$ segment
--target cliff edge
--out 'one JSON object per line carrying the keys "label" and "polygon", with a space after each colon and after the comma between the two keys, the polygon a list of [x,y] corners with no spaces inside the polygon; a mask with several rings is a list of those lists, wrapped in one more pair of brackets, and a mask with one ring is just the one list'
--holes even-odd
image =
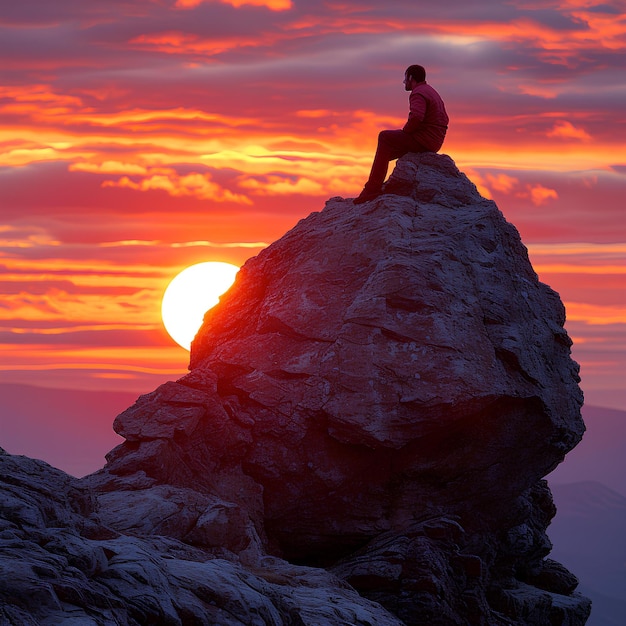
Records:
{"label": "cliff edge", "polygon": [[[109,454],[104,469],[80,480],[51,473],[64,487],[36,489],[42,473],[29,461],[0,455],[0,462],[10,466],[2,536],[32,542],[32,533],[55,535],[55,519],[64,519],[67,539],[49,539],[64,558],[89,550],[102,550],[98,566],[82,572],[83,594],[60,594],[52,583],[49,604],[32,610],[19,600],[46,576],[33,566],[8,596],[0,586],[4,615],[83,612],[95,624],[544,624],[585,624],[591,603],[575,592],[576,577],[548,557],[551,547],[545,531],[556,511],[544,478],[583,436],[578,367],[571,359],[563,305],[555,292],[538,280],[517,231],[444,154],[409,154],[399,160],[382,196],[361,206],[336,197],[242,267],[232,288],[208,314],[192,346],[189,374],[146,395],[115,419],[114,428],[126,441]],[[15,484],[29,485],[25,492],[54,494],[58,501],[46,509],[44,496],[32,496],[28,506],[41,511],[25,516]],[[50,575],[63,576],[52,564]]]}

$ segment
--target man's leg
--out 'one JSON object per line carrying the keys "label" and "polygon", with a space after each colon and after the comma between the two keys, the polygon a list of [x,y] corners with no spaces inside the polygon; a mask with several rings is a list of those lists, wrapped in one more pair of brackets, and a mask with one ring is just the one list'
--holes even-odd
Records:
{"label": "man's leg", "polygon": [[383,184],[386,178],[390,161],[399,158],[410,151],[420,152],[424,150],[415,140],[411,135],[401,130],[387,130],[379,132],[378,143],[369,178],[362,193],[355,201],[357,203],[363,202],[376,197],[381,194]]}

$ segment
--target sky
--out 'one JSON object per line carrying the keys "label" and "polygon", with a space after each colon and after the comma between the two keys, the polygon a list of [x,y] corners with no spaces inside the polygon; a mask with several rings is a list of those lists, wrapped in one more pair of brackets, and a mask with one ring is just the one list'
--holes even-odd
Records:
{"label": "sky", "polygon": [[585,0],[449,0],[445,2],[328,0],[24,0],[0,5],[0,384],[140,394],[186,374],[189,354],[166,334],[160,316],[161,297],[169,281],[186,266],[203,261],[226,261],[239,266],[333,196],[355,197],[367,178],[379,130],[403,126],[409,106],[402,82],[407,65],[425,65],[428,80],[445,100],[451,123],[443,150],[519,230],[540,279],[559,292],[567,310],[567,330],[574,341],[573,356],[581,365],[582,387],[589,405],[626,408],[626,49],[626,2]]}

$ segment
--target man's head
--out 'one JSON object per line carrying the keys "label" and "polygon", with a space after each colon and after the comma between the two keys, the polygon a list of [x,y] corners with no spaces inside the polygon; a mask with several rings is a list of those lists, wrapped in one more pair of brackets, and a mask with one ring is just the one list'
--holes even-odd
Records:
{"label": "man's head", "polygon": [[411,91],[415,85],[425,81],[426,74],[423,66],[419,65],[411,65],[406,69],[405,74],[405,79],[404,81],[406,91]]}

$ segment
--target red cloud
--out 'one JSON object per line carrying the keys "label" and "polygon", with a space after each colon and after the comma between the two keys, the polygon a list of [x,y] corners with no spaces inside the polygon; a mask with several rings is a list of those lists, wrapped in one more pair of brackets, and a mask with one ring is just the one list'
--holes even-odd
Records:
{"label": "red cloud", "polygon": [[192,196],[204,200],[211,200],[217,202],[232,202],[244,204],[252,204],[249,198],[243,195],[234,193],[222,187],[211,179],[211,175],[194,172],[183,175],[178,174],[175,170],[164,168],[159,168],[150,172],[137,182],[125,175],[116,181],[108,180],[102,183],[103,187],[124,187],[139,191],[162,190],[172,196]]}
{"label": "red cloud", "polygon": [[552,129],[547,134],[548,137],[552,137],[568,139],[573,139],[588,140],[592,137],[584,129],[575,127],[570,121],[557,121]]}
{"label": "red cloud", "polygon": [[550,189],[543,186],[539,184],[540,185],[528,186],[528,191],[531,200],[537,207],[544,203],[551,199],[558,199],[558,194],[554,189]]}
{"label": "red cloud", "polygon": [[[292,4],[291,0],[218,0],[224,4],[228,4],[236,8],[239,8],[246,5],[264,7],[274,11],[284,11],[292,8]],[[175,7],[176,6],[180,8],[187,9],[193,8],[204,3],[213,3],[217,0],[177,0]]]}

